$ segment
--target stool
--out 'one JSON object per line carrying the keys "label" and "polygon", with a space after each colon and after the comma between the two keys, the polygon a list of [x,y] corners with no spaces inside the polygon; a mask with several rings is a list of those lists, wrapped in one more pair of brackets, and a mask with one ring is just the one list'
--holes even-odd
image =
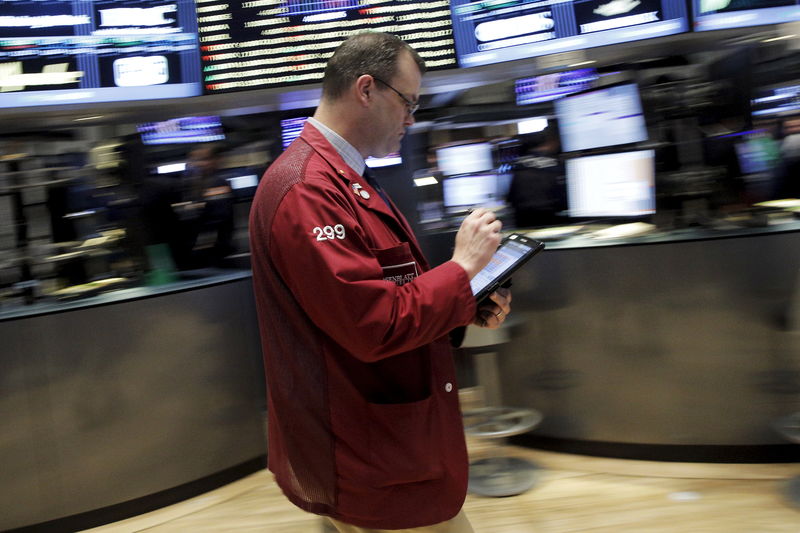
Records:
{"label": "stool", "polygon": [[536,483],[540,467],[531,461],[509,455],[504,445],[505,438],[529,432],[543,420],[541,413],[531,409],[502,406],[499,377],[497,367],[497,355],[494,349],[509,340],[508,326],[493,330],[469,326],[462,347],[465,352],[473,355],[478,385],[483,388],[486,407],[468,410],[463,413],[466,435],[479,439],[491,440],[493,444],[489,449],[489,456],[470,463],[468,490],[475,494],[492,497],[502,497],[520,494],[532,488]]}
{"label": "stool", "polygon": [[[789,440],[800,445],[800,411],[781,419],[775,424],[776,430]],[[795,476],[789,480],[785,488],[785,494],[790,503],[796,507],[800,507],[800,476]]]}

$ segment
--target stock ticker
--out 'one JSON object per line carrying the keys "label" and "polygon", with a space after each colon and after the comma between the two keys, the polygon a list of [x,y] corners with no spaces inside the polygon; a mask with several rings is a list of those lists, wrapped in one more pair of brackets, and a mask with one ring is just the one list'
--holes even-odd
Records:
{"label": "stock ticker", "polygon": [[208,94],[291,85],[308,84],[320,81],[328,58],[337,46],[351,34],[366,30],[394,33],[406,41],[421,55],[430,70],[456,68],[449,1],[420,2],[377,0],[368,2],[357,0],[252,0],[234,3],[223,0],[197,0],[197,9],[204,91]]}

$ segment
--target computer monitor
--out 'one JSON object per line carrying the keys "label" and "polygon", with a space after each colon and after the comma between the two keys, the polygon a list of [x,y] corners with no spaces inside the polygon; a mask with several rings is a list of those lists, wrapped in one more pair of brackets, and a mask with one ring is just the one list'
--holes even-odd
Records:
{"label": "computer monitor", "polygon": [[705,31],[746,27],[771,24],[776,24],[800,20],[800,4],[795,0],[722,0],[718,1],[700,0],[692,0],[695,31]]}
{"label": "computer monitor", "polygon": [[103,102],[188,97],[200,95],[202,91],[196,10],[194,0],[173,0],[166,2],[151,0],[85,0],[81,1],[45,0],[28,1],[0,0],[0,108],[74,104],[92,104]]}
{"label": "computer monitor", "polygon": [[322,80],[327,60],[335,50],[348,36],[365,31],[388,32],[401,38],[419,53],[429,70],[451,69],[457,66],[450,13],[449,2],[437,1],[382,0],[378,1],[352,0],[260,0],[240,2],[199,1],[199,29],[203,42],[201,59],[204,91],[213,94],[317,83]]}
{"label": "computer monitor", "polygon": [[401,165],[403,161],[401,154],[398,152],[394,152],[382,157],[368,157],[365,161],[366,166],[370,168],[377,168]]}
{"label": "computer monitor", "polygon": [[791,84],[771,87],[762,87],[755,90],[755,96],[751,101],[751,112],[753,116],[762,118],[766,117],[786,115],[800,113],[800,83],[795,82]]}
{"label": "computer monitor", "polygon": [[486,206],[495,203],[498,197],[498,176],[494,174],[477,174],[463,176],[447,177],[442,182],[443,206],[449,211],[466,209],[477,206]]}
{"label": "computer monitor", "polygon": [[436,150],[437,165],[442,174],[446,176],[486,172],[494,168],[494,164],[491,143],[485,142],[480,142],[443,147]]}
{"label": "computer monitor", "polygon": [[156,145],[210,142],[224,140],[225,136],[222,123],[219,116],[200,116],[198,117],[190,117],[178,118],[165,121],[146,123],[138,126],[137,129],[144,145]]}
{"label": "computer monitor", "polygon": [[569,217],[581,218],[622,217],[643,217],[655,213],[655,150],[640,150],[635,151],[579,157],[566,160],[567,199]]}
{"label": "computer monitor", "polygon": [[584,150],[642,142],[648,139],[647,128],[637,85],[633,83],[624,83],[566,96],[556,101],[555,105],[559,123],[563,150],[567,152]]}
{"label": "computer monitor", "polygon": [[471,67],[634,41],[676,34],[689,31],[688,12],[685,0],[591,0],[530,0],[496,1],[451,0],[450,7],[452,13],[453,33],[459,64],[463,67]]}
{"label": "computer monitor", "polygon": [[282,148],[285,150],[301,133],[306,122],[309,117],[298,117],[294,118],[284,119],[280,121]]}
{"label": "computer monitor", "polygon": [[746,136],[735,144],[735,149],[740,168],[743,174],[748,175],[763,173],[771,171],[779,164],[781,159],[779,143],[764,132],[755,131]]}
{"label": "computer monitor", "polygon": [[551,101],[573,93],[589,89],[594,81],[598,79],[598,75],[596,69],[581,69],[554,73],[519,79],[515,81],[516,105],[527,105]]}

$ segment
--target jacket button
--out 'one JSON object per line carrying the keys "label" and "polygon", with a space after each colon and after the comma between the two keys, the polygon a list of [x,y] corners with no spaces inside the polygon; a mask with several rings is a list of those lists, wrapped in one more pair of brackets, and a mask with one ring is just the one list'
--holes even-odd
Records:
{"label": "jacket button", "polygon": [[453,390],[453,386],[452,383],[448,382],[445,386],[445,391],[449,393],[450,392]]}

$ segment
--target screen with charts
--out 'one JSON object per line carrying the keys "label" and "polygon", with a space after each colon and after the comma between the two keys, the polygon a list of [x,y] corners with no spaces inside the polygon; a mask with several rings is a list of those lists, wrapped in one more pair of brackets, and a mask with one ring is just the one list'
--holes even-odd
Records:
{"label": "screen with charts", "polygon": [[628,83],[594,90],[569,96],[556,100],[555,105],[558,118],[563,149],[568,152],[634,143],[648,140],[648,135],[641,102],[636,84]]}
{"label": "screen with charts", "polygon": [[742,136],[741,140],[735,143],[734,147],[741,172],[745,175],[750,175],[768,172],[777,166],[781,161],[780,143],[772,138],[766,131],[755,130]]}
{"label": "screen with charts", "polygon": [[499,189],[498,174],[477,174],[473,175],[444,178],[442,182],[443,206],[450,211],[458,211],[477,206],[488,206],[497,201]]}
{"label": "screen with charts", "polygon": [[164,121],[141,124],[136,129],[140,133],[143,144],[148,145],[160,145],[190,143],[200,143],[224,140],[225,136],[222,123],[219,116],[198,116],[172,119]]}
{"label": "screen with charts", "polygon": [[770,24],[776,24],[794,21],[800,21],[800,0],[692,0],[695,31],[705,31],[736,28]]}
{"label": "screen with charts", "polygon": [[483,172],[491,170],[494,166],[491,143],[485,142],[478,142],[451,146],[441,147],[436,150],[437,165],[440,171],[446,176]]}
{"label": "screen with charts", "polygon": [[[294,117],[280,120],[282,149],[285,150],[301,133],[306,122],[309,117]],[[375,168],[393,166],[402,164],[402,158],[400,153],[392,153],[382,158],[369,157],[365,161],[366,167]]]}
{"label": "screen with charts", "polygon": [[195,96],[201,94],[197,27],[194,2],[190,0],[0,0],[0,107],[13,107],[102,102]]}
{"label": "screen with charts", "polygon": [[452,0],[451,5],[454,35],[459,64],[464,67],[476,66],[664,36],[689,31],[689,25],[685,0],[518,0],[495,2],[475,0]]}
{"label": "screen with charts", "polygon": [[308,117],[297,117],[295,118],[284,119],[280,121],[281,131],[281,138],[283,151],[301,134]]}
{"label": "screen with charts", "polygon": [[591,88],[592,83],[598,79],[598,75],[596,69],[581,69],[577,70],[540,75],[528,78],[519,79],[515,81],[516,105],[529,105],[554,100],[570,94]]}
{"label": "screen with charts", "polygon": [[472,294],[476,295],[485,287],[501,276],[513,266],[516,261],[524,256],[530,251],[530,247],[510,240],[507,240],[503,245],[493,256],[487,266],[483,269],[470,281]]}
{"label": "screen with charts", "polygon": [[197,0],[204,88],[208,94],[291,85],[315,83],[321,81],[326,62],[337,46],[351,34],[366,30],[385,31],[398,35],[415,49],[425,61],[429,70],[457,67],[450,18],[449,1],[414,2],[405,0],[250,0],[239,2],[224,0]]}
{"label": "screen with charts", "polygon": [[566,160],[566,169],[568,209],[570,217],[582,218],[607,217],[639,217],[655,213],[655,152],[651,150],[636,151],[581,157]]}
{"label": "screen with charts", "polygon": [[754,117],[765,117],[800,113],[800,83],[795,82],[795,84],[768,88],[759,88],[751,102],[751,112]]}

